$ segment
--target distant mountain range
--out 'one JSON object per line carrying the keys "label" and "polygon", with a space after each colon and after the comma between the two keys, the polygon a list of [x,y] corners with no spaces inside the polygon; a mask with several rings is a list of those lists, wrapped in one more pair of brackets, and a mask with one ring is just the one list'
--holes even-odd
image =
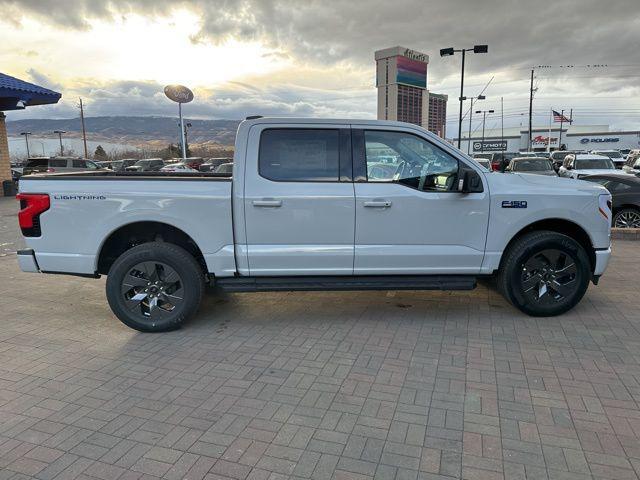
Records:
{"label": "distant mountain range", "polygon": [[[173,117],[113,116],[103,117],[85,117],[85,124],[88,140],[107,141],[112,143],[129,144],[138,146],[165,143],[177,143],[180,135],[177,118]],[[239,120],[197,120],[185,119],[185,123],[192,124],[187,128],[189,144],[208,144],[233,145]],[[46,137],[55,137],[52,131],[59,130],[67,132],[64,136],[73,137],[81,137],[81,123],[79,118],[71,119],[30,119],[11,121],[7,121],[8,136],[17,136],[22,132],[28,131],[35,136]]]}

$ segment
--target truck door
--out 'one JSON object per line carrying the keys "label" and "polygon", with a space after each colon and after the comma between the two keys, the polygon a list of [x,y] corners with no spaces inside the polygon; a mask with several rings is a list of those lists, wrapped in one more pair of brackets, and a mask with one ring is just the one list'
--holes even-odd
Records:
{"label": "truck door", "polygon": [[367,127],[359,130],[353,125],[352,138],[354,146],[354,181],[356,200],[356,222],[354,274],[414,274],[479,273],[485,250],[489,210],[489,193],[485,183],[483,193],[461,193],[457,191],[459,160],[447,151],[423,136],[390,127]]}
{"label": "truck door", "polygon": [[246,244],[249,273],[256,276],[305,275],[351,275],[353,271],[355,218],[354,189],[351,174],[352,168],[349,125],[315,124],[307,126],[281,124],[257,124],[250,128],[245,167],[244,203],[246,226]]}

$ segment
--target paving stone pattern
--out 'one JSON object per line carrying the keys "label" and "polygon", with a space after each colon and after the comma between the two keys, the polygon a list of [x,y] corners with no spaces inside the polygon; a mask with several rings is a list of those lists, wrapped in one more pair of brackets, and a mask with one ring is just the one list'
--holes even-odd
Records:
{"label": "paving stone pattern", "polygon": [[[560,318],[527,318],[508,305],[492,288],[482,285],[473,292],[366,292],[208,295],[197,317],[177,333],[142,334],[126,328],[110,312],[104,296],[104,280],[19,273],[13,254],[0,255],[0,479],[227,479],[246,480],[309,479],[315,480],[558,479],[635,479],[640,473],[640,319],[637,308],[640,265],[637,242],[615,241],[613,263],[598,287],[591,286],[581,305]],[[0,198],[0,245],[20,246],[13,200]]]}

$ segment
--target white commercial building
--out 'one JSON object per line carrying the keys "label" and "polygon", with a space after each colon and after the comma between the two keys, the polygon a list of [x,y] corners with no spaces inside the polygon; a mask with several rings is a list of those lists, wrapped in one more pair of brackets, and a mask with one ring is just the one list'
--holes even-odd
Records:
{"label": "white commercial building", "polygon": [[[461,140],[461,150],[472,155],[475,153],[505,151],[514,152],[531,150],[545,152],[549,143],[551,150],[558,150],[561,144],[568,150],[579,150],[640,149],[640,131],[610,131],[609,125],[577,125],[563,126],[561,133],[559,124],[554,124],[550,132],[548,127],[532,127],[531,148],[528,147],[529,132],[528,127],[512,127],[501,129],[486,130],[483,139],[481,131],[473,132],[470,139],[464,135]],[[456,138],[453,143],[458,143]]]}

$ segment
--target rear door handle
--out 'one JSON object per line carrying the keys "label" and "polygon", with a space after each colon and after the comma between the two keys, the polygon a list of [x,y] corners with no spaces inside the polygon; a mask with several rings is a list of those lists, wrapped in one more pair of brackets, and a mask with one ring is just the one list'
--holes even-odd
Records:
{"label": "rear door handle", "polygon": [[252,204],[256,207],[270,207],[275,208],[280,207],[282,206],[282,202],[281,200],[271,199],[263,199],[261,200],[253,200]]}
{"label": "rear door handle", "polygon": [[391,207],[392,203],[391,201],[385,200],[383,201],[365,201],[364,203],[364,207],[377,208],[386,208]]}

